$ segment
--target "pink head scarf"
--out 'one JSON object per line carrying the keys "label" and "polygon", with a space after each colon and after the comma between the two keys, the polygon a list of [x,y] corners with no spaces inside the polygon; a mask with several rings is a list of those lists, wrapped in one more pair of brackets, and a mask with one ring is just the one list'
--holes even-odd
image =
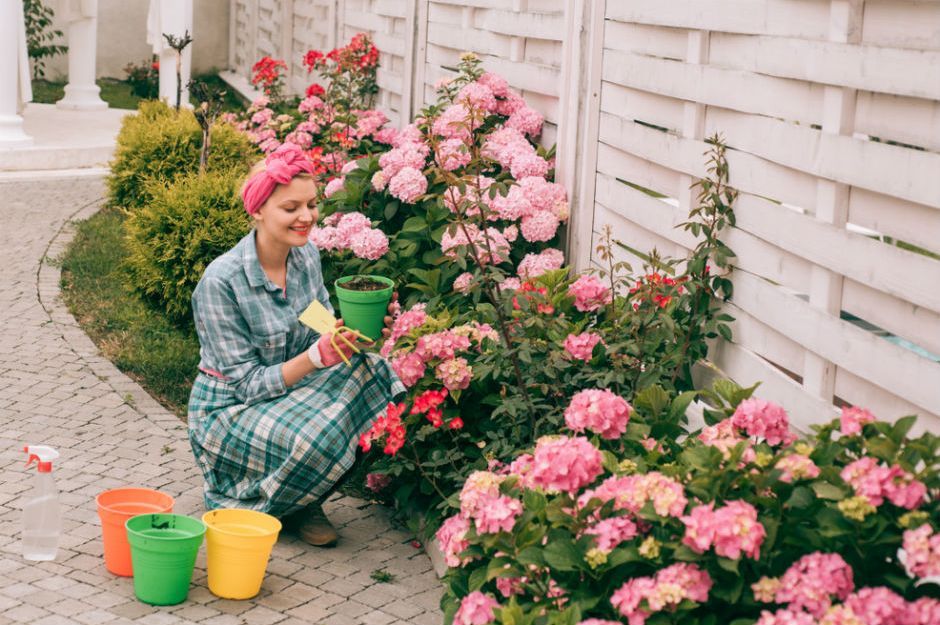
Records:
{"label": "pink head scarf", "polygon": [[297,175],[302,172],[313,173],[314,169],[313,163],[309,160],[300,147],[292,143],[284,143],[265,158],[265,169],[251,176],[243,187],[242,196],[245,209],[250,215],[255,215],[275,189],[278,184],[287,184]]}

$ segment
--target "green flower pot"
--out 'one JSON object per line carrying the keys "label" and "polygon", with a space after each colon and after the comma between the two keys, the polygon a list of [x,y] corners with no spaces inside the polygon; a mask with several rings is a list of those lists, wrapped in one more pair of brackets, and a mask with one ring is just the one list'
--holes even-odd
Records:
{"label": "green flower pot", "polygon": [[[372,275],[356,275],[339,278],[335,283],[336,292],[340,308],[340,316],[347,327],[357,330],[367,337],[373,340],[380,339],[388,306],[392,298],[394,283],[391,279],[382,276]],[[351,290],[342,285],[358,278],[368,278],[382,283],[386,285],[384,289],[365,291]]]}
{"label": "green flower pot", "polygon": [[161,513],[140,515],[130,518],[125,524],[132,557],[135,594],[140,601],[154,605],[175,605],[183,602],[187,598],[197,554],[206,532],[206,527],[201,521],[182,515]]}

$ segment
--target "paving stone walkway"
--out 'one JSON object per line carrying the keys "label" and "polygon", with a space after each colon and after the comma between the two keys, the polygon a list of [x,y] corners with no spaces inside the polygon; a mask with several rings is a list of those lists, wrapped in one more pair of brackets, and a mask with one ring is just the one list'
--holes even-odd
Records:
{"label": "paving stone walkway", "polygon": [[[343,537],[338,547],[326,550],[309,547],[291,535],[283,535],[275,547],[261,594],[251,601],[232,601],[215,598],[206,588],[205,547],[201,551],[188,601],[178,606],[155,608],[135,601],[131,579],[111,576],[104,567],[94,496],[103,489],[125,485],[142,485],[163,490],[177,498],[176,512],[197,516],[202,514],[201,482],[189,448],[184,425],[102,357],[65,308],[60,299],[58,260],[71,236],[71,221],[93,215],[105,191],[101,177],[0,183],[0,458],[3,467],[0,479],[0,624],[23,622],[38,625],[120,623],[233,625],[242,624],[402,625],[437,625],[443,621],[438,607],[441,587],[424,552],[412,546],[409,535],[391,528],[385,508],[338,495],[324,507]],[[63,535],[55,562],[28,563],[21,558],[19,541],[21,498],[29,489],[31,476],[23,467],[22,447],[25,442],[52,444],[63,454],[56,471],[63,509]],[[370,575],[380,569],[395,576],[391,583],[377,583]]]}

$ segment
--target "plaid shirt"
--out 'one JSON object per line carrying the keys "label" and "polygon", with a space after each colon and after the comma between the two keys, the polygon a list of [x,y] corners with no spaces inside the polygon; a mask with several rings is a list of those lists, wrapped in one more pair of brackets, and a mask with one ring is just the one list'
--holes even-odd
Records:
{"label": "plaid shirt", "polygon": [[192,295],[192,305],[200,346],[200,370],[220,373],[234,387],[237,399],[248,405],[285,394],[287,390],[281,368],[282,363],[307,349],[319,335],[297,321],[298,317],[315,298],[332,311],[328,293],[324,285],[319,253],[313,243],[290,249],[287,262],[286,289],[282,290],[267,277],[258,259],[253,229],[232,249],[216,259],[207,268]]}

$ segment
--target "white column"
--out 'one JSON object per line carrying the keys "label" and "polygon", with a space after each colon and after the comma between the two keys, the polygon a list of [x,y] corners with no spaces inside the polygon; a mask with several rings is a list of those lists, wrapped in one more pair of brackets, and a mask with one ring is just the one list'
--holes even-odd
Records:
{"label": "white column", "polygon": [[[187,31],[193,36],[193,0],[151,0],[151,7],[148,19],[148,43],[152,44],[154,53],[159,55],[159,97],[171,106],[176,104],[177,77],[176,73],[178,56],[175,50],[169,46],[163,35],[167,34],[182,38]],[[180,60],[181,106],[191,108],[187,86],[191,73],[192,42],[184,50]]]}
{"label": "white column", "polygon": [[32,144],[32,138],[23,131],[23,118],[17,114],[17,95],[19,91],[19,70],[21,63],[19,47],[19,30],[23,28],[22,14],[17,2],[6,1],[0,3],[0,147],[18,147]]}
{"label": "white column", "polygon": [[63,99],[57,102],[58,108],[78,110],[101,110],[109,107],[99,96],[100,89],[96,84],[97,18],[97,0],[82,0],[78,3],[70,3],[68,15],[68,81]]}

